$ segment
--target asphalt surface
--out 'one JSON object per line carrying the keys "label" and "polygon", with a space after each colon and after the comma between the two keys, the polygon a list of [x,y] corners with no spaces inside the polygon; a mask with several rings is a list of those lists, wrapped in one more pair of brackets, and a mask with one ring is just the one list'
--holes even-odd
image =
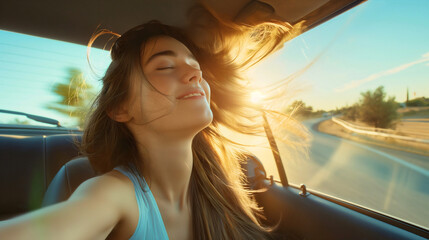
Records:
{"label": "asphalt surface", "polygon": [[[350,202],[411,222],[429,229],[429,157],[355,142],[319,132],[315,126],[320,122],[327,119],[314,119],[303,122],[313,135],[307,158],[304,153],[297,153],[290,155],[287,160],[283,159],[289,183],[297,184],[305,183],[308,188],[343,199]],[[280,144],[280,150],[287,147]]]}

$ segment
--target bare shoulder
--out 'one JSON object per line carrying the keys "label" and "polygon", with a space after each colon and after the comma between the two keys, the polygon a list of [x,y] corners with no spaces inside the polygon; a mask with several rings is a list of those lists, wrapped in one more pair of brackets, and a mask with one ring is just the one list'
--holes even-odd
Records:
{"label": "bare shoulder", "polygon": [[87,180],[80,185],[72,195],[69,199],[75,199],[83,197],[90,197],[98,200],[109,201],[114,204],[120,203],[127,199],[134,196],[134,190],[133,185],[129,178],[124,175],[116,170],[113,170],[104,174]]}
{"label": "bare shoulder", "polygon": [[113,215],[119,216],[118,220],[115,225],[115,227],[107,229],[103,236],[106,238],[109,234],[109,239],[120,239],[129,238],[136,229],[139,216],[138,208],[136,200],[134,186],[132,182],[129,178],[118,171],[114,170],[99,176],[88,180],[81,184],[70,199],[78,199],[81,197],[90,199],[89,201],[97,204],[97,206],[104,205],[103,208],[117,213]]}

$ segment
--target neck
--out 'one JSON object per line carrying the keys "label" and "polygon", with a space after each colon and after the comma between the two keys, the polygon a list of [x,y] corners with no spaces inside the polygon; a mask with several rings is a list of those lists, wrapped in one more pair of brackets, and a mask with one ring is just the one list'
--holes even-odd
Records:
{"label": "neck", "polygon": [[157,134],[145,134],[139,135],[144,137],[136,139],[141,158],[144,161],[143,174],[147,181],[152,192],[158,198],[157,200],[176,205],[181,208],[188,203],[188,189],[193,165],[192,146],[192,138],[181,138],[161,137]]}

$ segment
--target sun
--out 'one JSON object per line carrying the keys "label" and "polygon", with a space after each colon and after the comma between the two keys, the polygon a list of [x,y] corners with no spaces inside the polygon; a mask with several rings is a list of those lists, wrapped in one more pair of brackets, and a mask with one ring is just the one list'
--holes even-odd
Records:
{"label": "sun", "polygon": [[264,97],[259,91],[253,91],[251,94],[250,98],[251,102],[257,104],[255,103],[260,103],[261,101]]}

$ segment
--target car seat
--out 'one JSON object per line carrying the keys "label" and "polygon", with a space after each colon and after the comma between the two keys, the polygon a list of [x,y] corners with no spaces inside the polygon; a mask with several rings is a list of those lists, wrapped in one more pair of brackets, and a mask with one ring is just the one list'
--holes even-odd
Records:
{"label": "car seat", "polygon": [[44,196],[42,206],[47,206],[63,201],[67,200],[80,184],[86,180],[93,177],[97,175],[93,169],[87,157],[79,157],[68,162],[61,168],[51,182]]}

